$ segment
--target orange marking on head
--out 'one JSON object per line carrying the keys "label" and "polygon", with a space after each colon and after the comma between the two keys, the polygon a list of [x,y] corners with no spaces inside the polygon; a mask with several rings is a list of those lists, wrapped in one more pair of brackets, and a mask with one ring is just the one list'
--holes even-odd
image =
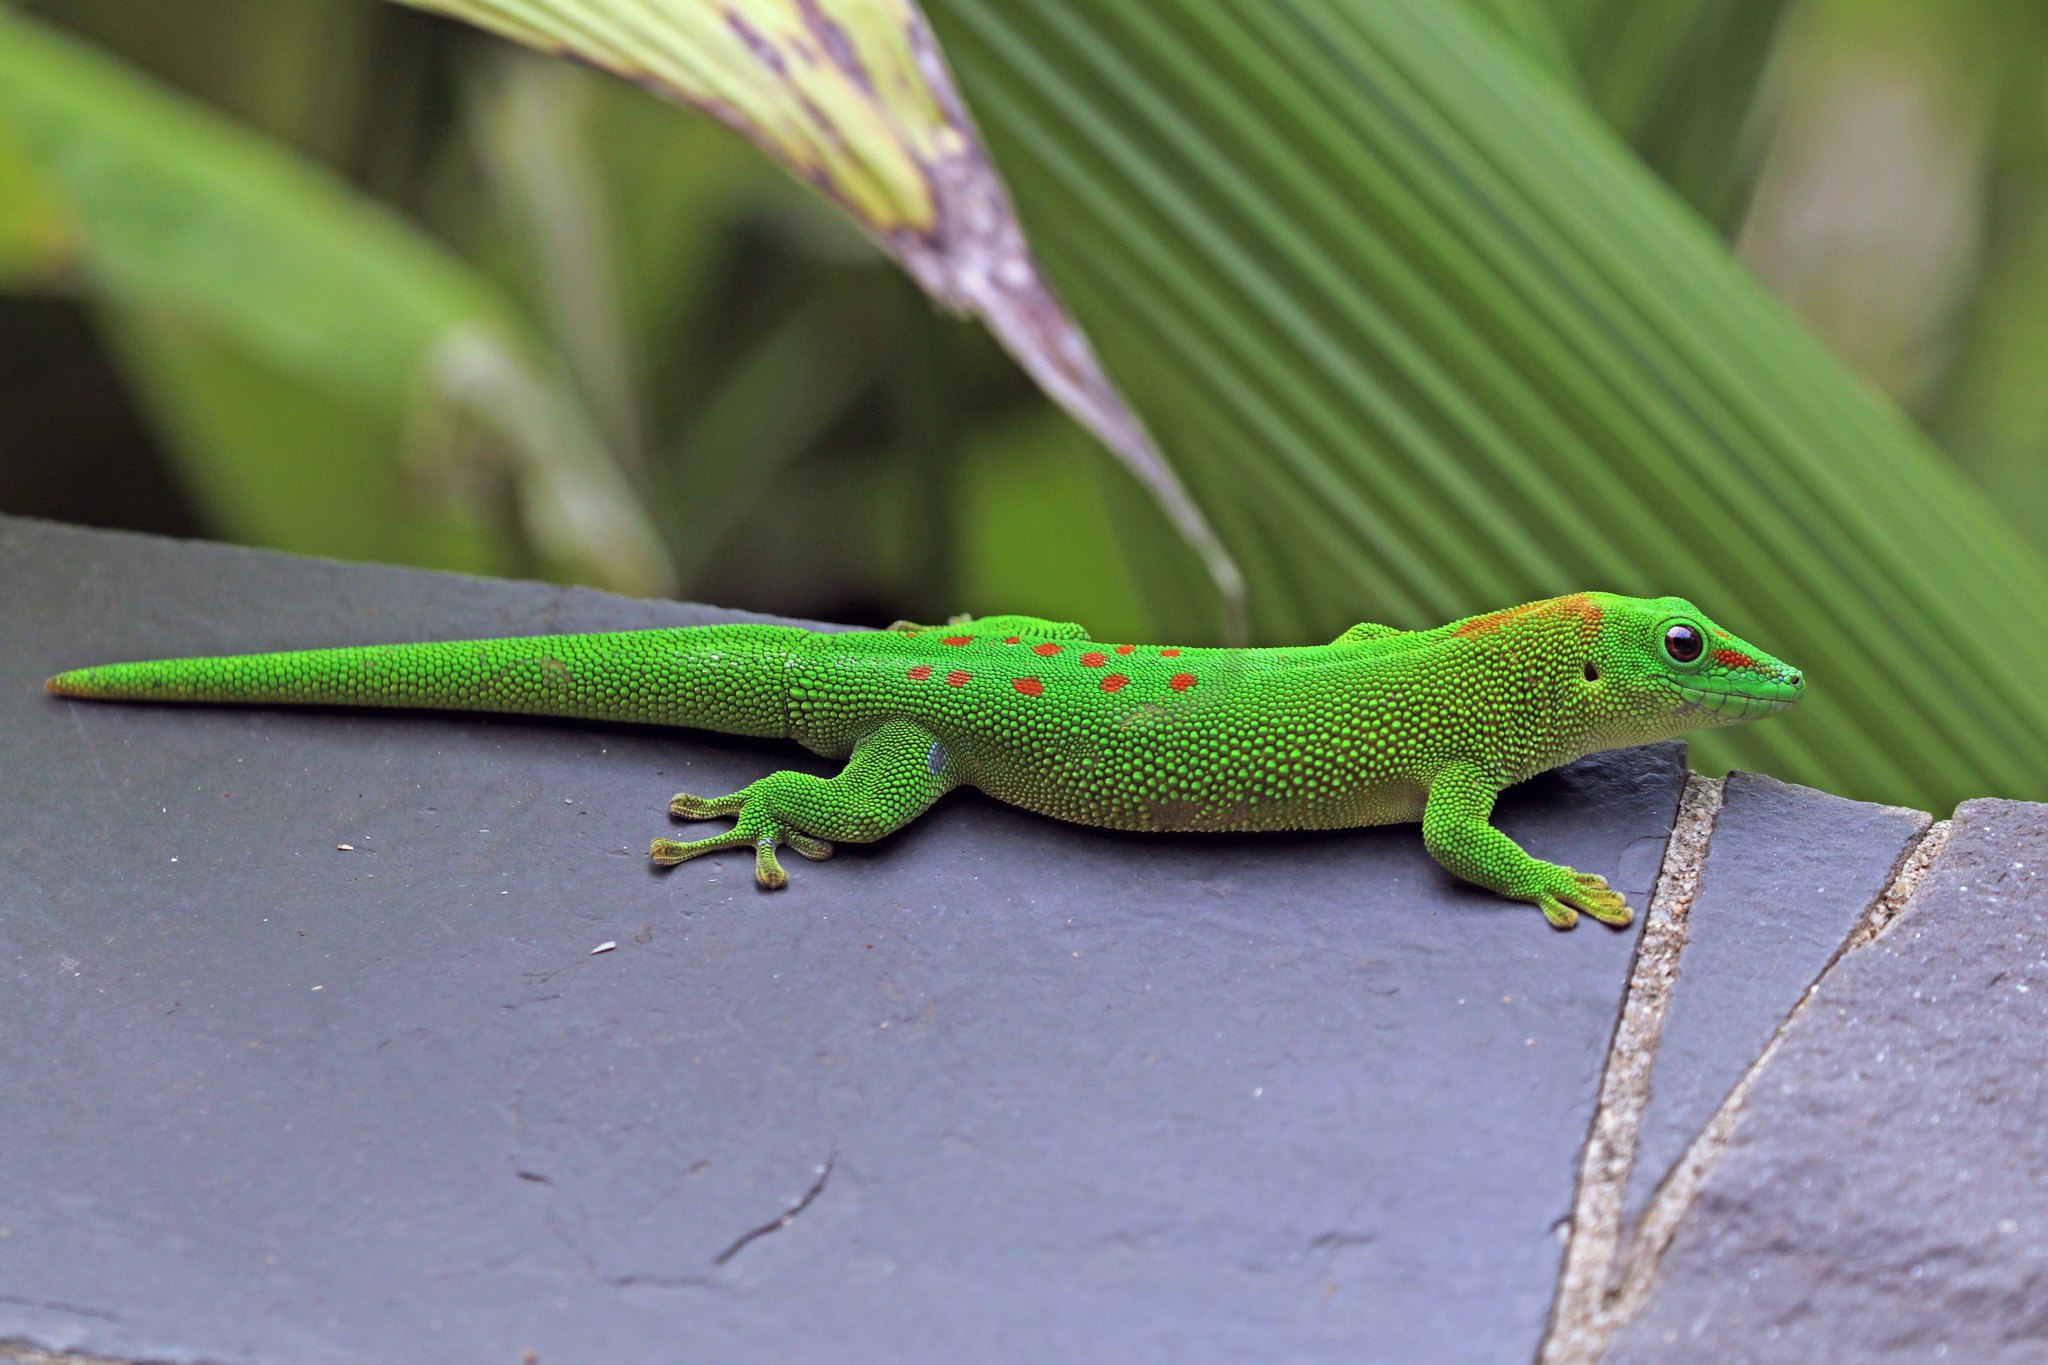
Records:
{"label": "orange marking on head", "polygon": [[1178,673],[1169,682],[1169,686],[1176,692],[1184,692],[1196,684],[1197,680],[1195,675],[1187,673]]}
{"label": "orange marking on head", "polygon": [[954,687],[964,686],[972,678],[968,672],[956,670],[948,674],[945,679],[947,684]]}
{"label": "orange marking on head", "polygon": [[1733,668],[1752,669],[1756,667],[1755,659],[1735,649],[1722,648],[1714,651],[1714,660],[1725,667]]}
{"label": "orange marking on head", "polygon": [[1127,685],[1129,680],[1125,675],[1113,673],[1105,676],[1102,680],[1100,686],[1103,691],[1111,693],[1117,692]]}
{"label": "orange marking on head", "polygon": [[1083,666],[1092,668],[1101,667],[1106,664],[1108,656],[1104,653],[1091,651],[1082,655],[1080,661]]}
{"label": "orange marking on head", "polygon": [[1059,644],[1047,641],[1033,647],[1033,653],[1042,656],[1050,657],[1061,653],[1062,648]]}
{"label": "orange marking on head", "polygon": [[913,680],[922,681],[928,679],[933,671],[932,665],[918,665],[908,670],[908,677]]}
{"label": "orange marking on head", "polygon": [[1028,696],[1035,697],[1042,695],[1044,689],[1041,681],[1034,677],[1015,678],[1012,684],[1015,690],[1021,694]]}
{"label": "orange marking on head", "polygon": [[956,647],[963,646],[971,642],[972,637],[968,636],[951,636],[943,639],[942,643],[946,645]]}

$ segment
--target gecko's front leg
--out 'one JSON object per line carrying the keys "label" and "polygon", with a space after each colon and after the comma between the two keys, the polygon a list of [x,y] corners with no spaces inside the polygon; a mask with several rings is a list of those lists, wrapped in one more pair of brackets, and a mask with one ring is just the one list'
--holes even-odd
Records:
{"label": "gecko's front leg", "polygon": [[1475,764],[1453,764],[1441,770],[1431,782],[1423,819],[1424,842],[1431,855],[1451,873],[1502,895],[1535,903],[1553,926],[1566,930],[1575,926],[1580,909],[1613,926],[1629,925],[1633,916],[1624,896],[1608,887],[1604,878],[1534,858],[1488,821],[1499,790]]}
{"label": "gecko's front leg", "polygon": [[653,840],[651,856],[656,865],[669,866],[721,849],[749,846],[756,851],[756,880],[767,889],[781,888],[789,878],[776,857],[776,848],[784,843],[808,859],[831,857],[832,841],[867,842],[886,836],[919,815],[956,783],[955,766],[942,743],[925,728],[909,721],[889,721],[862,740],[840,774],[828,779],[787,771],[768,775],[729,797],[710,799],[681,794],[671,801],[670,812],[683,819],[736,818],[733,830],[697,841]]}

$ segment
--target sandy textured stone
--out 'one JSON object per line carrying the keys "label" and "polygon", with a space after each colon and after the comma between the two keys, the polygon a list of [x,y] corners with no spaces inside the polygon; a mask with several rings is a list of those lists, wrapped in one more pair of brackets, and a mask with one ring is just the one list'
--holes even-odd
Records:
{"label": "sandy textured stone", "polygon": [[1689,913],[1673,994],[1662,1029],[1623,1214],[1632,1224],[1651,1195],[1888,884],[1902,856],[1931,822],[1923,812],[1849,800],[1749,772],[1728,777],[1698,895]]}
{"label": "sandy textured stone", "polygon": [[1976,800],[1958,809],[1949,843],[1908,908],[1881,938],[1848,954],[1826,977],[1751,1090],[1744,1115],[1667,1253],[1651,1298],[1607,1354],[1611,1362],[1877,1360],[2048,1361],[2048,960],[2048,806]]}

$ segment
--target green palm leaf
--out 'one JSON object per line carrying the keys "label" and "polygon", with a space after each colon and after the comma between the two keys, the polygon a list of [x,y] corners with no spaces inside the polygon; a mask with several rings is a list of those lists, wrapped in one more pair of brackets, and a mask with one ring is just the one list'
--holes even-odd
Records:
{"label": "green palm leaf", "polygon": [[2038,795],[2048,788],[2048,634],[2015,622],[2048,598],[2048,564],[1925,440],[1817,348],[1737,266],[1695,216],[1624,151],[1581,103],[1452,7],[1387,0],[932,0],[930,12],[1018,199],[1035,246],[1125,391],[1153,428],[1247,565],[1255,620],[1267,635],[1330,631],[1357,617],[1426,623],[1505,601],[1584,586],[1686,595],[1808,669],[1813,695],[1787,720],[1706,737],[1708,761],[1738,761],[1859,795],[1937,804],[1982,791]]}

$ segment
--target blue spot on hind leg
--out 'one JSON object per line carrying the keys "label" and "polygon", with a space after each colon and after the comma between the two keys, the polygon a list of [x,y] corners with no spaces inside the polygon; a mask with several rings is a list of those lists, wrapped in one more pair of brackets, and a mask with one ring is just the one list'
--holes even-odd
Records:
{"label": "blue spot on hind leg", "polygon": [[939,775],[944,771],[949,756],[944,744],[935,741],[931,746],[926,758],[926,765],[930,774]]}

